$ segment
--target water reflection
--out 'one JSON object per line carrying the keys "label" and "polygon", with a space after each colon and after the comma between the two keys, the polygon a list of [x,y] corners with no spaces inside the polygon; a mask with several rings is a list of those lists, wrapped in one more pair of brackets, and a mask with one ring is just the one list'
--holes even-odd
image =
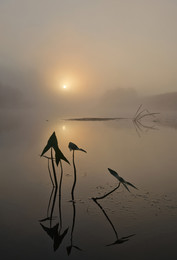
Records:
{"label": "water reflection", "polygon": [[[70,233],[73,221],[67,219],[73,217],[73,212],[68,211],[73,209],[72,203],[67,203],[70,197],[73,179],[67,178],[66,173],[73,176],[73,167],[63,164],[64,172],[62,187],[62,228],[61,235],[70,224],[70,228],[63,240],[61,245],[54,255],[53,251],[53,240],[39,224],[37,229],[34,218],[50,218],[53,201],[54,189],[49,208],[47,214],[47,207],[52,189],[48,191],[49,178],[47,168],[47,161],[41,160],[36,156],[53,129],[57,129],[65,155],[69,158],[70,154],[67,147],[70,139],[81,145],[89,152],[86,156],[80,153],[79,166],[76,162],[78,180],[75,191],[76,207],[76,217],[73,238],[73,244],[83,248],[84,254],[73,248],[70,259],[90,259],[93,253],[93,259],[117,259],[116,249],[120,259],[126,259],[130,257],[134,259],[151,259],[153,254],[156,259],[175,259],[176,251],[175,243],[168,243],[175,240],[177,207],[177,192],[176,185],[177,181],[176,168],[177,140],[177,132],[173,127],[176,122],[176,114],[173,119],[158,123],[160,131],[150,131],[139,140],[131,121],[87,122],[65,122],[67,131],[62,131],[62,125],[58,126],[58,121],[46,123],[41,122],[41,118],[36,118],[35,124],[29,117],[23,118],[21,128],[15,129],[1,133],[1,216],[1,232],[2,236],[1,243],[1,251],[2,259],[18,259],[36,259],[36,252],[43,259],[58,259],[59,255],[62,260],[67,258],[66,246],[70,244]],[[99,247],[98,243],[103,244],[110,244],[116,237],[101,210],[93,201],[89,204],[88,197],[104,194],[93,195],[96,191],[101,192],[101,187],[106,187],[114,185],[113,178],[105,173],[107,166],[117,169],[122,173],[126,173],[125,179],[132,180],[137,186],[141,188],[139,194],[131,194],[125,191],[118,194],[113,193],[114,199],[108,197],[103,200],[97,200],[103,207],[117,230],[119,237],[135,233],[139,235],[129,239],[129,243],[123,243],[123,247]],[[51,226],[49,219],[40,223],[48,228],[53,227],[60,222],[58,214],[59,203],[57,195]],[[102,234],[104,226],[110,229],[110,234],[106,234],[108,241],[104,242],[105,238]],[[148,255],[144,256],[144,250],[147,246],[147,239],[152,242],[148,245]],[[76,189],[81,199],[83,204],[77,200]],[[75,160],[79,158],[79,153],[75,154]],[[120,226],[117,226],[117,214]],[[163,122],[168,127],[162,127]],[[86,209],[89,205],[88,216]],[[85,179],[81,176],[86,173]],[[117,208],[115,214],[111,213]],[[22,227],[19,232],[18,226]],[[98,254],[104,257],[98,257]],[[51,173],[52,169],[50,160]]]}
{"label": "water reflection", "polygon": [[72,224],[70,236],[70,245],[66,247],[67,253],[69,255],[71,254],[72,248],[74,248],[80,251],[82,251],[82,249],[77,246],[73,243],[73,238],[75,225],[76,217],[76,207],[74,197],[74,193],[73,191],[72,198],[72,202],[71,200],[72,204],[73,214],[72,220]]}
{"label": "water reflection", "polygon": [[[47,209],[47,217],[44,219],[40,220],[40,222],[42,222],[49,221],[49,225],[47,226],[41,223],[40,224],[42,228],[53,241],[53,248],[55,252],[58,249],[62,242],[68,231],[68,228],[66,228],[62,233],[62,216],[61,203],[61,199],[59,195],[59,213],[58,217],[57,222],[56,224],[52,224],[55,219],[53,216],[54,210],[56,203],[56,199],[57,195],[58,187],[53,187],[49,200],[49,203]],[[60,195],[60,190],[59,192]],[[60,189],[60,187],[58,188]]]}
{"label": "water reflection", "polygon": [[[51,150],[51,158],[48,158],[48,169],[50,178],[53,185],[53,186],[50,197],[49,196],[49,201],[47,209],[47,217],[41,220],[40,221],[40,222],[49,221],[49,226],[46,226],[41,223],[40,224],[43,229],[49,236],[53,241],[53,248],[55,252],[60,246],[62,242],[68,231],[68,228],[66,228],[62,233],[62,217],[61,198],[61,193],[63,174],[63,169],[61,159],[59,163],[60,165],[61,171],[59,183],[59,188],[58,187],[58,183],[56,177],[56,172],[54,164],[53,154],[52,153],[52,148]],[[53,219],[54,221],[53,215],[56,204],[56,201],[58,189],[59,189],[59,195],[58,198],[59,198],[58,209],[59,214],[58,215],[58,221],[54,226],[53,223]],[[49,162],[51,159],[53,174],[55,182],[55,186],[53,181]]]}
{"label": "water reflection", "polygon": [[155,123],[152,125],[146,125],[140,121],[132,120],[133,124],[134,127],[138,136],[141,137],[141,134],[150,130],[159,130],[156,125]]}
{"label": "water reflection", "polygon": [[118,235],[118,233],[114,225],[108,215],[104,209],[98,201],[98,200],[102,200],[106,198],[108,196],[114,192],[119,188],[121,183],[119,182],[118,186],[117,186],[113,189],[104,195],[99,197],[92,198],[92,199],[96,205],[100,208],[106,219],[110,225],[115,235],[116,240],[114,242],[107,245],[105,246],[110,246],[118,244],[121,244],[130,240],[128,239],[133,236],[135,236],[135,234],[133,234],[123,237],[120,238]]}
{"label": "water reflection", "polygon": [[107,245],[105,246],[109,246],[123,243],[129,241],[129,238],[133,236],[135,236],[135,234],[132,234],[128,236],[119,238],[118,234],[112,222],[108,216],[104,209],[98,202],[96,198],[92,198],[92,199],[98,207],[99,207],[106,218],[108,222],[112,228],[113,231],[115,235],[116,239],[113,243]]}
{"label": "water reflection", "polygon": [[[40,224],[42,228],[48,236],[52,239],[53,243],[53,248],[55,252],[59,248],[68,232],[69,228],[67,228],[62,231],[62,209],[61,205],[62,199],[62,193],[61,193],[63,174],[63,168],[60,160],[61,175],[60,176],[59,185],[53,186],[49,199],[47,210],[47,214],[46,218],[40,220]],[[124,243],[128,241],[132,237],[136,234],[131,234],[127,236],[121,237],[119,236],[117,231],[113,223],[108,215],[105,210],[98,201],[104,199],[114,192],[119,188],[121,184],[125,186],[125,188],[129,191],[126,185],[129,185],[134,188],[137,189],[134,185],[126,181],[121,177],[114,171],[108,168],[109,172],[119,181],[118,185],[115,188],[103,195],[98,197],[92,198],[93,202],[98,206],[104,215],[106,219],[110,225],[113,231],[115,236],[115,241],[105,246],[110,246]],[[73,184],[71,192],[71,196],[72,210],[73,211],[72,216],[72,222],[69,241],[70,240],[69,244],[66,249],[68,256],[71,255],[72,249],[75,248],[76,250],[83,251],[80,247],[74,243],[74,234],[76,219],[76,203],[74,193],[77,181],[76,177],[77,175],[77,171],[75,163],[74,156],[76,150],[80,150],[85,152],[87,151],[77,147],[75,144],[71,143],[69,145],[70,150],[72,150],[73,154],[73,161],[74,177]],[[54,165],[54,161],[51,153],[51,158],[47,158],[48,160],[48,169],[52,182],[52,176],[50,168],[49,160],[51,160],[52,166],[52,170],[55,171]],[[56,203],[57,193],[59,193],[58,200],[59,198],[58,209],[58,215],[55,219],[53,215],[55,207],[56,207]],[[42,223],[45,222],[48,221],[49,223],[47,226]]]}

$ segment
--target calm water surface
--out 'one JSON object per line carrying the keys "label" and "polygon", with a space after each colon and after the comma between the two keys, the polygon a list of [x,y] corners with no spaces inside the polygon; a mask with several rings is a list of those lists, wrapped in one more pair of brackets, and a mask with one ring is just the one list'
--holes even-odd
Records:
{"label": "calm water surface", "polygon": [[[16,259],[103,259],[176,259],[177,255],[176,243],[177,225],[177,130],[171,127],[158,124],[155,129],[141,128],[136,128],[130,120],[124,120],[101,122],[87,122],[67,121],[60,119],[46,121],[42,118],[35,119],[31,117],[21,117],[0,128],[0,147],[1,169],[0,182],[1,222],[1,259],[5,260]],[[60,148],[71,163],[71,167],[63,162],[64,173],[62,186],[61,207],[59,207],[59,197],[57,192],[55,204],[54,203],[54,190],[50,206],[54,206],[52,222],[48,221],[40,222],[38,221],[47,217],[47,209],[52,190],[51,184],[48,172],[47,160],[39,156],[54,130],[58,138]],[[130,193],[122,186],[106,198],[99,200],[95,203],[91,198],[102,196],[115,188],[118,183],[116,179],[108,172],[107,168],[115,169],[122,177],[136,186],[138,190],[130,188]],[[87,151],[87,154],[79,151],[75,153],[75,159],[77,174],[77,182],[75,190],[75,204],[71,200],[71,190],[73,182],[72,154],[68,148],[70,140]],[[51,237],[53,233],[58,234],[55,242],[58,249],[54,252],[54,242]],[[66,254],[72,244],[73,246],[69,256]],[[60,167],[56,171],[60,177]],[[62,234],[63,240],[59,241]]]}

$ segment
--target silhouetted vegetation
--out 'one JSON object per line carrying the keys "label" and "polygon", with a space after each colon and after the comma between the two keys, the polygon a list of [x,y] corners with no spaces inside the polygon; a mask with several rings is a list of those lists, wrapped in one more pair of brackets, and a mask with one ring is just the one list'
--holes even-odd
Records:
{"label": "silhouetted vegetation", "polygon": [[[53,241],[53,248],[55,252],[58,249],[62,242],[68,232],[69,228],[66,228],[62,233],[62,212],[61,203],[62,193],[61,193],[63,173],[62,160],[68,163],[69,162],[58,147],[58,143],[57,138],[55,132],[50,136],[46,146],[40,155],[48,159],[48,168],[49,174],[53,187],[49,200],[47,210],[47,216],[39,221],[42,228],[48,235]],[[134,236],[136,234],[133,234],[120,238],[111,220],[102,206],[97,201],[104,199],[108,196],[114,192],[122,185],[130,192],[128,185],[133,188],[138,189],[133,184],[129,182],[124,179],[115,171],[109,168],[108,169],[110,174],[114,176],[119,182],[117,186],[110,191],[103,195],[98,197],[92,198],[95,203],[101,210],[104,215],[112,228],[114,232],[116,239],[113,243],[106,245],[109,246],[119,244],[121,244],[128,241],[130,237]],[[74,174],[74,179],[72,188],[71,193],[73,214],[72,221],[70,236],[70,244],[66,248],[68,256],[71,254],[73,248],[78,249],[76,250],[82,251],[82,249],[74,244],[73,239],[75,225],[76,219],[76,209],[74,193],[77,180],[77,172],[75,162],[75,151],[81,151],[85,153],[87,152],[84,149],[80,148],[74,143],[70,142],[68,146],[72,154],[72,159]],[[58,222],[53,225],[54,217],[53,218],[54,210],[56,205],[56,201],[58,188],[58,184],[55,166],[55,163],[57,167],[60,163],[61,172],[59,184],[59,203],[58,205],[59,209]],[[45,221],[49,221],[49,226],[44,225],[43,222],[47,222]],[[44,154],[50,150],[50,157]],[[52,165],[52,171],[51,173],[50,166],[50,160]],[[53,182],[52,174],[53,173],[54,180]],[[55,153],[53,156],[53,149]]]}

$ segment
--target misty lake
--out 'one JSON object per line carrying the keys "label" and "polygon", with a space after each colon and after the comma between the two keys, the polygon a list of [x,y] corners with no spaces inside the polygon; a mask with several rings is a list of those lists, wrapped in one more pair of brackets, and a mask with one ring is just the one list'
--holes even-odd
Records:
{"label": "misty lake", "polygon": [[[0,181],[1,221],[1,259],[5,260],[16,259],[84,259],[148,259],[176,259],[177,255],[176,243],[177,223],[177,128],[168,122],[162,124],[158,122],[143,122],[152,127],[135,126],[131,120],[97,121],[70,121],[59,118],[46,120],[43,116],[34,117],[21,115],[14,119],[10,118],[8,123],[0,128],[0,147],[1,169]],[[72,165],[69,165],[63,161],[63,178],[60,209],[59,206],[59,197],[52,188],[48,170],[48,159],[39,156],[54,130],[58,139],[59,147]],[[77,181],[75,189],[75,201],[71,201],[71,191],[73,183],[73,176],[72,153],[68,148],[68,142],[73,142],[88,152],[75,151],[75,160],[77,175]],[[117,179],[109,173],[108,168],[113,169],[126,180],[136,186],[138,190],[129,186],[130,192],[122,185],[110,195],[95,202],[92,198],[101,197],[115,188],[118,184]],[[46,220],[53,204],[53,211],[52,221]],[[57,170],[58,178],[60,175],[60,166]],[[54,233],[57,237],[55,242],[52,237]],[[47,208],[50,200],[50,209]]]}

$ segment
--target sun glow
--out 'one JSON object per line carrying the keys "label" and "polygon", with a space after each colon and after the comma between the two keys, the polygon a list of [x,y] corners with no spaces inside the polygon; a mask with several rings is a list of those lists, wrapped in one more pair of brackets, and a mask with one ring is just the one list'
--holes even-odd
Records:
{"label": "sun glow", "polygon": [[52,70],[48,72],[48,77],[47,79],[49,83],[49,87],[51,85],[53,85],[54,92],[55,91],[59,93],[58,91],[61,91],[61,93],[66,94],[66,93],[70,94],[79,93],[81,89],[81,76],[77,74],[79,73],[75,73],[68,71],[60,71],[59,73],[59,69],[55,69],[57,70]]}

